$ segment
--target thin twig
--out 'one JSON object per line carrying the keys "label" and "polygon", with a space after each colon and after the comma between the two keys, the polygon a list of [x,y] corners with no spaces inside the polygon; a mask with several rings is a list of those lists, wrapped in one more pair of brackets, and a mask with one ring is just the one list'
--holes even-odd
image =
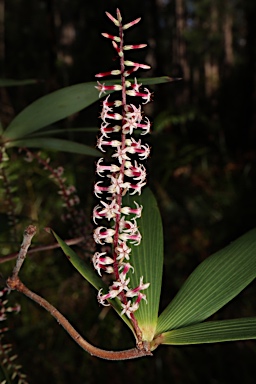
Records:
{"label": "thin twig", "polygon": [[23,241],[21,245],[20,249],[16,262],[16,264],[13,270],[12,277],[14,279],[18,278],[18,274],[24,261],[29,248],[31,244],[32,239],[36,232],[36,226],[32,225],[31,225],[27,227],[24,232]]}
{"label": "thin twig", "polygon": [[152,355],[148,342],[144,342],[142,347],[121,351],[108,351],[97,348],[89,343],[80,335],[63,315],[52,305],[43,298],[33,292],[24,285],[19,278],[18,274],[26,256],[26,254],[31,243],[33,237],[36,232],[36,227],[31,225],[24,232],[24,236],[20,251],[18,255],[15,267],[14,267],[12,275],[7,280],[7,287],[22,293],[41,306],[48,311],[76,342],[80,346],[86,351],[92,355],[98,357],[109,360],[121,360],[132,359],[150,355]]}

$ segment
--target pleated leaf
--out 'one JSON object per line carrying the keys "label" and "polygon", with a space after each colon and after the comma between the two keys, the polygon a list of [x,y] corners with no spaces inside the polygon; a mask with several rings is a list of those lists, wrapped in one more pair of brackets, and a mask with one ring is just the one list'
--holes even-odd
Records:
{"label": "pleated leaf", "polygon": [[49,138],[42,138],[25,138],[22,140],[15,140],[8,143],[5,147],[17,147],[38,148],[50,150],[69,152],[79,154],[99,157],[102,155],[99,151],[84,144],[79,143],[67,140],[48,137]]}
{"label": "pleated leaf", "polygon": [[[87,107],[98,100],[99,100],[99,91],[94,87],[98,84],[95,82],[90,82],[86,83],[82,83],[60,89],[38,99],[28,106],[15,117],[7,128],[4,133],[4,138],[7,140],[11,140],[21,138],[42,128],[50,125],[75,113]],[[150,84],[158,84],[172,81],[172,79],[168,77],[158,77],[160,78],[146,79],[141,79],[137,80],[145,85]],[[106,85],[115,83],[116,84],[120,83],[120,81],[109,80],[104,82]],[[110,92],[106,92],[106,95]]]}
{"label": "pleated leaf", "polygon": [[250,317],[248,318],[235,319],[229,320],[212,321],[194,325],[164,333],[161,336],[162,344],[181,345],[199,344],[220,342],[244,340],[252,339],[256,339],[256,317]]}
{"label": "pleated leaf", "polygon": [[[80,258],[73,249],[66,244],[52,229],[49,229],[50,233],[52,233],[55,238],[66,256],[71,263],[75,268],[92,286],[98,290],[102,288],[106,294],[109,291],[107,286],[90,265]],[[119,315],[122,319],[129,327],[133,332],[133,329],[129,319],[125,316],[121,314],[122,309],[119,299],[109,301],[111,305]],[[95,296],[95,300],[97,300],[96,298]]]}
{"label": "pleated leaf", "polygon": [[129,285],[133,288],[137,287],[140,281],[140,277],[143,276],[143,283],[150,283],[149,288],[142,292],[146,294],[147,304],[143,299],[140,303],[139,309],[135,312],[135,316],[142,331],[144,340],[151,341],[154,337],[158,314],[161,289],[163,261],[163,237],[161,217],[156,201],[152,192],[148,188],[143,191],[141,196],[128,196],[124,198],[123,206],[135,207],[134,201],[143,206],[141,219],[137,219],[138,226],[142,236],[142,240],[140,246],[131,246],[132,250],[131,255],[130,262],[134,269],[134,273],[128,273],[131,280]]}
{"label": "pleated leaf", "polygon": [[193,272],[186,281],[176,296],[159,317],[156,334],[160,334],[164,332],[201,322],[213,314],[240,293],[256,276],[256,230],[254,229],[241,237],[222,250],[214,254],[201,263]]}

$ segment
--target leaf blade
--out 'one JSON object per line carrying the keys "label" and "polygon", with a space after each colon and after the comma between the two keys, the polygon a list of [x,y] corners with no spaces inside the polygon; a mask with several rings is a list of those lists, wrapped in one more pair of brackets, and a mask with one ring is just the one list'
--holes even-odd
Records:
{"label": "leaf blade", "polygon": [[17,139],[36,131],[55,122],[65,118],[87,107],[99,99],[99,93],[95,88],[95,82],[90,82],[86,83],[83,83],[66,87],[51,93],[38,99],[28,106],[15,117],[7,128],[4,133],[4,137],[9,140]]}
{"label": "leaf blade", "polygon": [[140,303],[139,309],[135,312],[135,316],[142,331],[144,340],[149,341],[153,339],[157,322],[161,288],[163,261],[163,235],[161,218],[154,195],[147,187],[143,192],[141,196],[127,196],[123,202],[129,206],[133,206],[135,200],[139,205],[143,205],[142,215],[140,219],[137,219],[138,226],[142,236],[141,244],[138,246],[131,245],[132,250],[131,255],[131,263],[134,268],[134,273],[129,273],[130,280],[130,284],[133,288],[139,285],[140,277],[144,276],[144,283],[150,282],[150,286],[144,291],[147,298],[147,304],[143,299]]}
{"label": "leaf blade", "polygon": [[[56,232],[49,228],[50,233],[54,236],[61,248],[64,253],[68,259],[75,268],[94,288],[98,290],[102,288],[106,293],[108,290],[108,288],[101,278],[100,279],[93,269],[72,250],[72,248],[67,245],[56,233]],[[129,319],[125,316],[121,314],[122,309],[119,301],[120,300],[117,299],[109,301],[111,305],[122,319],[129,327],[134,333],[133,328]]]}
{"label": "leaf blade", "polygon": [[36,148],[40,148],[49,150],[69,152],[79,154],[99,157],[102,155],[99,151],[84,144],[79,143],[63,139],[49,138],[38,138],[29,138],[21,140],[16,140],[9,143],[6,147],[19,147]]}
{"label": "leaf blade", "polygon": [[[53,92],[38,99],[29,105],[15,117],[4,132],[4,137],[7,141],[10,140],[21,138],[42,128],[48,126],[73,114],[78,112],[92,104],[105,95],[99,97],[99,92],[95,87],[97,82],[87,82],[69,86]],[[166,83],[172,81],[172,78],[166,76],[162,76],[164,77],[139,79],[138,81],[145,85]],[[106,85],[115,84],[119,84],[121,80],[108,80],[104,82]],[[106,92],[105,94],[106,95],[113,92]]]}
{"label": "leaf blade", "polygon": [[183,327],[201,322],[210,316],[240,293],[256,276],[256,230],[254,229],[241,237],[225,248],[209,257],[200,264],[192,273],[183,285],[178,293],[172,301],[162,313],[159,318],[156,332],[159,334],[177,328]]}
{"label": "leaf blade", "polygon": [[256,317],[252,317],[246,318],[228,320],[212,321],[198,324],[187,327],[181,328],[164,333],[160,336],[162,340],[161,344],[178,345],[185,345],[198,344],[222,342],[243,340],[256,339]]}
{"label": "leaf blade", "polygon": [[97,127],[83,127],[77,128],[73,127],[75,128],[55,129],[50,129],[39,131],[28,136],[28,138],[41,137],[49,135],[49,136],[58,134],[77,133],[90,133],[95,132],[95,133],[99,131],[99,128]]}

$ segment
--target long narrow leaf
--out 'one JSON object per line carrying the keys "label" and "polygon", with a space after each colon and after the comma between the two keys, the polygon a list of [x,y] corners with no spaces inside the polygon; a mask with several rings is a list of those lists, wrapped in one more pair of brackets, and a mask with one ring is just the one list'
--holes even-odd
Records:
{"label": "long narrow leaf", "polygon": [[79,128],[73,128],[57,129],[53,129],[41,130],[35,133],[28,136],[28,138],[33,138],[37,137],[50,136],[58,134],[77,133],[77,132],[81,133],[85,133],[98,132],[100,128],[96,127],[81,127]]}
{"label": "long narrow leaf", "polygon": [[150,286],[145,291],[147,302],[141,301],[139,309],[135,312],[135,316],[142,331],[144,340],[150,341],[153,339],[157,322],[158,313],[161,288],[163,261],[163,236],[161,219],[157,203],[152,192],[148,188],[143,191],[142,196],[128,196],[124,201],[123,205],[134,206],[134,201],[143,206],[142,214],[141,218],[137,220],[139,229],[142,236],[142,240],[140,246],[132,246],[131,259],[131,263],[134,268],[134,273],[128,274],[131,280],[130,285],[134,287],[138,286],[142,275],[145,283],[150,283]]}
{"label": "long narrow leaf", "polygon": [[[98,290],[102,288],[106,292],[108,291],[108,287],[98,276],[91,266],[79,257],[60,237],[51,229],[49,230],[53,235],[57,241],[66,256],[71,263],[75,268],[92,286]],[[122,319],[129,327],[133,331],[132,325],[127,317],[121,314],[122,309],[119,300],[115,299],[110,301],[112,306]]]}
{"label": "long narrow leaf", "polygon": [[160,334],[167,331],[201,322],[210,316],[222,307],[242,291],[256,276],[256,229],[249,232],[235,241],[229,246],[209,257],[196,268],[186,281],[176,296],[159,317],[156,334]]}
{"label": "long narrow leaf", "polygon": [[180,345],[197,344],[221,342],[243,340],[252,339],[256,339],[256,317],[251,317],[249,318],[245,318],[229,320],[213,321],[198,324],[164,333],[161,336],[162,344]]}
{"label": "long narrow leaf", "polygon": [[5,131],[3,136],[7,139],[17,139],[36,131],[41,128],[47,126],[67,117],[83,109],[94,102],[99,99],[99,93],[95,88],[95,82],[90,82],[88,83],[83,83],[67,87],[51,93],[36,100],[17,115],[12,121]]}
{"label": "long narrow leaf", "polygon": [[61,151],[92,156],[100,157],[101,156],[100,152],[95,149],[83,144],[67,140],[53,138],[29,138],[21,140],[10,141],[6,147],[20,147],[35,148],[39,148],[57,151]]}
{"label": "long narrow leaf", "polygon": [[[53,123],[69,116],[87,107],[99,99],[99,91],[95,88],[96,82],[88,82],[66,87],[42,97],[35,101],[18,114],[12,121],[5,131],[3,136],[7,140],[11,140],[21,138]],[[138,79],[138,81],[145,85],[157,84],[169,82],[173,80],[172,78],[166,76],[162,77],[149,79]],[[103,82],[107,85],[114,82],[110,80]],[[121,83],[117,79],[114,83]]]}

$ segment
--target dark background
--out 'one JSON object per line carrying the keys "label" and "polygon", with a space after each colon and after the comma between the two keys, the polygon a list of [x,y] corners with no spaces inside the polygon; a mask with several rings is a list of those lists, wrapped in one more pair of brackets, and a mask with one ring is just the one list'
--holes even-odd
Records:
{"label": "dark background", "polygon": [[[148,180],[158,200],[163,219],[165,238],[165,262],[161,308],[165,307],[195,266],[206,257],[255,226],[256,210],[255,180],[256,170],[256,110],[255,106],[256,4],[255,0],[142,0],[138,1],[30,0],[0,0],[1,32],[0,51],[1,77],[18,79],[35,78],[40,82],[36,85],[0,89],[0,118],[5,127],[16,114],[37,98],[62,87],[82,82],[93,81],[95,73],[115,68],[114,53],[110,43],[99,34],[116,31],[103,12],[115,13],[116,6],[120,8],[126,22],[142,16],[142,23],[127,32],[127,43],[149,43],[149,48],[133,54],[135,60],[149,63],[153,68],[142,75],[149,77],[168,75],[182,80],[153,87],[154,101],[144,109],[153,122],[152,136],[147,139],[152,147]],[[10,296],[10,302],[18,301],[22,307],[21,315],[10,317],[8,338],[31,383],[97,383],[103,380],[112,384],[133,382],[162,383],[255,383],[256,346],[254,341],[185,347],[161,347],[154,352],[154,357],[122,362],[99,361],[80,350],[51,317],[33,303],[17,294]],[[26,263],[22,276],[27,285],[47,298],[65,314],[82,334],[94,344],[103,348],[121,349],[134,346],[132,336],[115,315],[98,306],[96,294],[70,266],[59,250],[35,255]],[[14,150],[10,154],[10,174],[18,223],[15,234],[20,241],[25,224],[36,222],[41,230],[37,242],[49,244],[53,240],[41,229],[50,225],[64,238],[68,238],[68,225],[60,222],[62,208],[56,188],[38,164],[23,162],[23,156]],[[90,218],[93,205],[94,159],[65,153],[49,153],[54,166],[64,166],[68,182],[76,185],[87,220],[84,225],[90,233]],[[252,284],[235,300],[215,315],[214,319],[255,316],[255,285]],[[73,127],[99,126],[99,103],[55,125],[62,128]],[[9,241],[9,232],[5,229],[0,234],[4,255],[16,250],[18,245]],[[73,134],[69,138],[95,147],[95,134]],[[1,264],[1,271],[5,278],[11,270],[13,262]],[[84,250],[77,248],[82,256]]]}

